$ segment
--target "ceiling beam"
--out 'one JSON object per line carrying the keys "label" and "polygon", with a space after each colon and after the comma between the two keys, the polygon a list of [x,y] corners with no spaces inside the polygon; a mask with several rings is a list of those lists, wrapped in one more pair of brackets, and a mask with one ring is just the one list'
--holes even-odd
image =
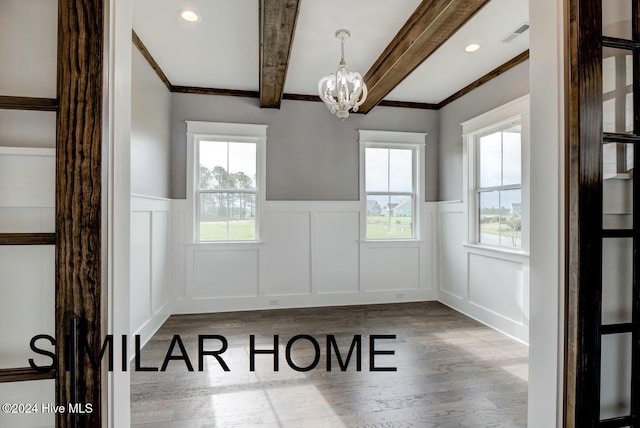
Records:
{"label": "ceiling beam", "polygon": [[134,30],[132,28],[132,41],[139,51],[147,61],[148,63],[156,73],[159,78],[164,84],[170,92],[172,89],[172,85],[168,78],[142,41]]}
{"label": "ceiling beam", "polygon": [[[450,96],[437,104],[431,103],[381,100],[377,105],[381,106],[419,109],[438,110],[455,100],[528,59],[529,52],[528,50],[493,70]],[[137,35],[133,32],[133,42],[143,55],[149,64],[171,92],[193,94],[226,96],[256,98],[260,98],[260,93],[256,91],[201,87],[183,86],[172,85]],[[0,96],[0,108],[17,108],[29,110],[57,110],[57,99],[28,99],[23,100],[18,97],[12,97]],[[312,95],[283,93],[281,99],[290,100],[322,102],[318,95]],[[31,108],[34,103],[44,108]],[[364,113],[361,109],[357,113]]]}
{"label": "ceiling beam", "polygon": [[477,88],[511,69],[529,59],[529,50],[527,50],[518,55],[500,66],[496,68],[460,90],[440,102],[437,106],[438,109],[442,108],[461,97],[469,93]]}
{"label": "ceiling beam", "polygon": [[368,88],[368,98],[358,110],[367,113],[374,107],[425,60],[443,44],[476,13],[490,0],[423,0],[411,16],[365,75],[364,79]]}
{"label": "ceiling beam", "polygon": [[235,97],[256,98],[260,97],[258,91],[242,90],[227,89],[215,88],[199,87],[185,86],[179,86],[173,85],[171,88],[171,92],[192,94],[207,95],[232,96]]}
{"label": "ceiling beam", "polygon": [[280,108],[294,35],[299,8],[299,0],[260,0],[260,30],[260,63],[259,78],[260,108]]}

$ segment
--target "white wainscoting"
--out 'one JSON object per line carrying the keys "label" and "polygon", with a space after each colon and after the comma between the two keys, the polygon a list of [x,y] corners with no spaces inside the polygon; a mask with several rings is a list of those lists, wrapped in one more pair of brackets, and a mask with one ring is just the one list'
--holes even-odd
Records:
{"label": "white wainscoting", "polygon": [[528,255],[466,244],[468,240],[468,218],[465,205],[461,202],[439,202],[438,271],[438,300],[467,315],[528,344],[529,306],[529,259]]}
{"label": "white wainscoting", "polygon": [[130,272],[131,286],[131,312],[130,316],[131,326],[131,335],[140,334],[142,343],[146,343],[157,330],[166,320],[171,313],[172,253],[172,227],[171,200],[167,199],[136,195],[131,196],[131,268]]}
{"label": "white wainscoting", "polygon": [[260,225],[261,242],[245,243],[189,243],[186,201],[174,201],[174,228],[185,233],[173,236],[177,243],[175,249],[184,253],[174,256],[175,278],[175,313],[192,313],[255,309],[264,309],[433,300],[435,296],[433,254],[433,216],[429,213],[423,229],[423,239],[419,241],[387,242],[360,242],[360,202],[315,201],[287,202],[267,201],[264,206],[264,224]]}

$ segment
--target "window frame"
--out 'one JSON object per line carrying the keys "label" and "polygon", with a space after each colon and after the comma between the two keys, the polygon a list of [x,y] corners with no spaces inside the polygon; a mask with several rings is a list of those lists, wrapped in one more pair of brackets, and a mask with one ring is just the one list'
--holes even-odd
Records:
{"label": "window frame", "polygon": [[[499,244],[490,244],[485,242],[481,242],[481,226],[480,197],[482,193],[498,191],[499,192],[511,190],[521,190],[521,200],[522,198],[522,127],[520,118],[518,118],[474,134],[473,135],[473,149],[475,159],[473,189],[475,194],[474,199],[475,232],[474,241],[479,245],[495,247],[518,251],[522,249],[522,235],[520,248],[507,246]],[[484,137],[498,132],[502,133],[506,130],[515,126],[520,126],[521,144],[520,153],[521,157],[520,180],[518,184],[504,184],[493,186],[488,186],[482,187],[480,184],[481,169],[479,156],[481,140]],[[500,167],[501,179],[504,177],[504,140],[501,140],[501,163]],[[500,239],[502,235],[500,232]]]}
{"label": "window frame", "polygon": [[[186,121],[187,127],[187,155],[188,159],[187,182],[187,202],[191,213],[187,227],[189,231],[190,243],[199,244],[212,244],[255,243],[260,241],[262,220],[265,197],[265,158],[267,125],[214,122]],[[231,239],[219,240],[200,240],[200,194],[205,193],[220,193],[207,190],[201,191],[199,187],[199,147],[201,141],[210,141],[248,143],[256,144],[256,187],[248,192],[244,189],[234,189],[233,193],[248,193],[255,194],[255,238],[246,240]],[[232,193],[227,189],[226,193]]]}
{"label": "window frame", "polygon": [[[529,95],[528,94],[504,105],[462,123],[463,133],[463,180],[466,198],[465,203],[468,220],[468,239],[466,245],[475,246],[496,251],[528,255],[530,234],[529,225],[529,162],[530,157],[529,142]],[[484,136],[507,129],[517,124],[521,125],[521,178],[519,186],[507,185],[486,187],[481,189],[511,190],[510,188],[521,189],[522,212],[521,223],[521,244],[520,248],[497,245],[480,242],[480,238],[479,185],[479,139]]]}
{"label": "window frame", "polygon": [[[359,130],[360,158],[360,185],[361,219],[360,232],[361,240],[367,242],[381,242],[414,241],[421,240],[421,207],[424,197],[425,166],[424,152],[426,133],[365,130]],[[366,192],[366,148],[405,149],[412,150],[412,192],[400,192],[384,191]],[[413,198],[412,209],[412,236],[407,238],[367,238],[367,198],[368,194],[379,195],[401,196],[410,194]]]}

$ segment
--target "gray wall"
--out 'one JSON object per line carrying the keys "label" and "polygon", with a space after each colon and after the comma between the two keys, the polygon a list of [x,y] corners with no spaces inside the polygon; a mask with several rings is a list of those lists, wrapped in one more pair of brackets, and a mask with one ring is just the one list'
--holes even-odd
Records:
{"label": "gray wall", "polygon": [[438,166],[439,174],[438,198],[443,201],[463,199],[462,190],[462,158],[463,152],[461,123],[504,104],[512,100],[529,93],[529,61],[526,61],[439,110],[440,115],[439,126],[440,131],[439,158]]}
{"label": "gray wall", "polygon": [[323,103],[315,102],[284,100],[280,110],[259,108],[258,99],[172,93],[171,198],[186,198],[186,120],[267,124],[266,187],[266,200],[359,200],[359,162],[358,129],[427,132],[426,161],[426,200],[436,200],[438,182],[437,171],[438,111],[385,107],[377,107],[367,115],[352,114],[344,122],[329,113]]}
{"label": "gray wall", "polygon": [[132,51],[131,151],[131,193],[140,195],[170,198],[170,128],[171,94],[135,46]]}

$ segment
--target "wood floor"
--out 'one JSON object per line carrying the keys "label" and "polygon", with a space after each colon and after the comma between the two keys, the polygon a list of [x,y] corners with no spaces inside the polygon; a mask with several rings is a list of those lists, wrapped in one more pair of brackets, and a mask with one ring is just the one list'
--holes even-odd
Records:
{"label": "wood floor", "polygon": [[[528,351],[527,347],[436,302],[419,303],[243,312],[172,316],[140,353],[141,366],[161,366],[174,335],[180,335],[195,371],[189,373],[183,360],[171,360],[164,372],[131,372],[132,427],[177,428],[208,427],[391,427],[446,428],[479,427],[526,427]],[[287,341],[300,334],[312,335],[320,344],[320,361],[313,370],[302,372],[293,370],[286,361]],[[362,371],[356,371],[355,350],[346,371],[340,371],[336,355],[332,354],[332,372],[326,369],[326,335],[334,335],[344,362],[354,335],[362,335]],[[198,335],[217,335],[227,338],[228,348],[221,356],[231,371],[225,372],[213,356],[204,357],[204,371],[198,372]],[[314,361],[315,351],[310,341],[300,338],[290,348],[292,364],[305,368]],[[255,371],[249,371],[250,334],[256,336],[255,350],[273,348],[273,336],[279,334],[279,371],[274,371],[272,355],[255,355]],[[374,356],[376,367],[397,367],[397,371],[369,371],[369,339],[370,335],[397,335],[395,340],[376,340],[375,350],[394,350],[395,355],[381,354]],[[218,340],[206,341],[205,349],[216,350],[221,346]],[[176,345],[171,355],[180,355],[180,348]]]}

